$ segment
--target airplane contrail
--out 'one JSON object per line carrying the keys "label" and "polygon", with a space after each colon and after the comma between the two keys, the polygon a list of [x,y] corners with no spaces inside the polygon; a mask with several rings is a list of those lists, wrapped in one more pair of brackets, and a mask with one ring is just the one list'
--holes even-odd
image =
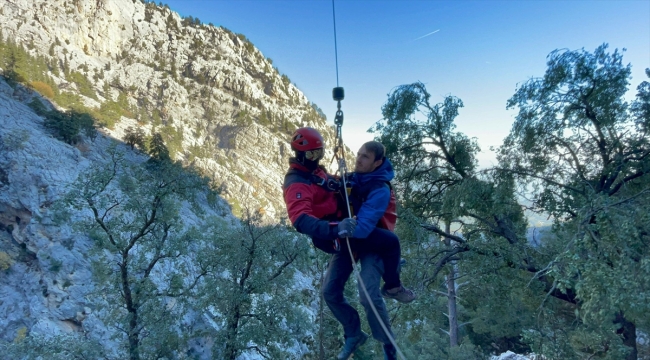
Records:
{"label": "airplane contrail", "polygon": [[434,31],[417,38],[411,41],[415,41],[426,37],[436,33],[440,31],[440,29],[438,29]]}

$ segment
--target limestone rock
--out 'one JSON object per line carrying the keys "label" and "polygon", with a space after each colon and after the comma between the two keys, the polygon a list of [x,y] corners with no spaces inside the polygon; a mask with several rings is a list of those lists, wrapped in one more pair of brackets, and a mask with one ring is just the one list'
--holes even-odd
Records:
{"label": "limestone rock", "polygon": [[[301,126],[311,126],[321,131],[330,144],[334,143],[335,132],[318,113],[300,90],[274,68],[271,62],[243,36],[221,27],[190,23],[168,8],[132,0],[30,0],[16,1],[0,0],[0,28],[4,37],[29,48],[32,54],[42,56],[60,65],[68,63],[69,70],[83,74],[92,84],[95,97],[81,96],[86,107],[97,109],[106,101],[116,101],[120,95],[125,96],[131,107],[130,114],[108,129],[108,134],[122,140],[128,126],[141,126],[147,135],[157,132],[176,134],[172,150],[174,158],[205,167],[206,173],[215,177],[215,184],[227,186],[226,197],[235,205],[257,210],[263,208],[267,216],[277,219],[285,215],[280,186],[290,153],[287,141],[292,130]],[[55,79],[61,90],[78,91],[78,85],[61,75]]]}

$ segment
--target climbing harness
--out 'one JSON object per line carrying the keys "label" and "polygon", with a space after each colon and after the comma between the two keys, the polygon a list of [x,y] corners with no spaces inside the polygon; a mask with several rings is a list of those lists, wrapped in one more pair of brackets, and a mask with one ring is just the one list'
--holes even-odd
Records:
{"label": "climbing harness", "polygon": [[[337,111],[335,115],[334,122],[336,126],[336,137],[337,141],[334,150],[334,156],[338,161],[338,171],[341,177],[342,184],[341,188],[344,195],[348,215],[352,214],[350,204],[347,188],[347,169],[345,161],[345,155],[342,137],[342,127],[344,119],[343,112],[341,109],[341,102],[344,98],[344,88],[339,86],[338,65],[338,58],[336,34],[336,18],[335,13],[334,0],[332,0],[334,31],[335,53],[337,86],[332,91],[333,100],[337,102]],[[397,344],[377,310],[369,294],[361,276],[351,249],[349,237],[346,236],[347,247],[352,263],[353,271],[359,282],[376,318],[380,324],[384,332],[394,347],[400,359],[404,360],[406,359]],[[342,154],[340,158],[338,155],[340,150]]]}

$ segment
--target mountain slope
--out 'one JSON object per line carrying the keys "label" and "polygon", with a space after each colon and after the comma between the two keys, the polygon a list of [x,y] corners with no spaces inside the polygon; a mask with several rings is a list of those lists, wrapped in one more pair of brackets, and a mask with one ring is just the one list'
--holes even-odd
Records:
{"label": "mountain slope", "polygon": [[[294,86],[286,75],[281,75],[268,59],[243,35],[234,33],[224,28],[201,24],[192,18],[184,19],[167,7],[134,0],[34,0],[16,1],[0,0],[0,29],[5,40],[14,42],[47,64],[47,76],[41,82],[51,87],[33,86],[47,96],[51,91],[53,100],[64,108],[82,109],[93,114],[112,136],[123,140],[129,127],[142,129],[145,135],[160,133],[174,158],[201,167],[221,188],[237,214],[245,207],[256,210],[276,219],[285,215],[280,186],[290,152],[287,140],[292,131],[299,126],[310,126],[321,130],[329,145],[334,144],[334,131],[326,124],[324,114]],[[34,76],[22,73],[17,65],[17,74],[34,84]]]}
{"label": "mountain slope", "polygon": [[[201,215],[182,204],[181,224],[200,227],[201,238],[216,242],[213,249],[228,253],[212,262],[221,267],[212,280],[221,284],[215,291],[226,288],[220,274],[235,272],[224,259],[243,261],[247,254],[239,255],[238,243],[220,245],[225,241],[243,240],[246,236],[215,225],[238,227],[235,217],[248,209],[274,223],[285,214],[280,187],[290,153],[288,138],[298,125],[318,128],[332,147],[335,131],[326,124],[324,115],[243,36],[219,27],[202,25],[155,4],[129,0],[0,1],[0,115],[0,271],[4,271],[0,287],[0,349],[11,343],[29,347],[36,337],[78,332],[103,345],[90,344],[87,348],[120,351],[119,327],[107,321],[106,305],[95,302],[100,288],[93,269],[98,260],[91,255],[98,245],[92,235],[69,224],[55,221],[53,208],[80,174],[108,161],[115,146],[133,166],[146,164],[157,134],[161,136],[172,158],[212,178],[213,186],[230,205],[219,199],[212,205],[202,203]],[[265,277],[265,270],[284,274],[262,284],[267,287],[279,280],[286,282],[281,288],[296,287],[296,294],[286,291],[273,297],[295,321],[310,323],[314,320],[300,320],[304,308],[295,304],[310,304],[318,298],[308,273],[303,280],[288,284],[296,270],[275,258],[286,254],[291,261],[308,253],[306,240],[283,232],[277,225],[269,254],[258,255],[270,263],[257,267],[252,275]],[[199,358],[209,358],[214,337],[220,334],[220,322],[231,313],[218,309],[226,299],[214,299],[204,294],[192,300],[210,302],[210,310],[193,303],[203,311],[190,311],[182,318],[208,334],[207,339],[193,338],[189,348],[206,352]],[[60,136],[76,116],[91,116],[99,128],[99,135]],[[304,349],[301,338],[310,339],[306,324],[299,334],[280,333],[279,347]],[[135,151],[128,146],[130,136],[141,131],[150,145],[134,142]],[[269,315],[290,318],[274,309],[272,300],[263,304]],[[185,265],[176,263],[167,270],[179,271]],[[83,219],[83,211],[72,214],[73,220]],[[246,296],[266,296],[264,289]],[[59,121],[55,130],[51,124],[52,116]],[[305,297],[296,301],[287,301],[290,296]],[[265,339],[274,339],[270,331],[266,330]],[[165,271],[156,281],[165,281]],[[242,325],[241,334],[246,337],[246,327]],[[108,357],[121,358],[121,352]]]}

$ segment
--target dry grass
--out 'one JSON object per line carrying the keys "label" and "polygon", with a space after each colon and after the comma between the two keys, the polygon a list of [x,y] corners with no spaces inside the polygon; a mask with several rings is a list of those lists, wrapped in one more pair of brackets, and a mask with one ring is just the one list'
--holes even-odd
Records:
{"label": "dry grass", "polygon": [[31,87],[42,95],[50,99],[54,99],[54,92],[52,88],[47,84],[43,82],[39,81],[33,81],[29,83]]}

